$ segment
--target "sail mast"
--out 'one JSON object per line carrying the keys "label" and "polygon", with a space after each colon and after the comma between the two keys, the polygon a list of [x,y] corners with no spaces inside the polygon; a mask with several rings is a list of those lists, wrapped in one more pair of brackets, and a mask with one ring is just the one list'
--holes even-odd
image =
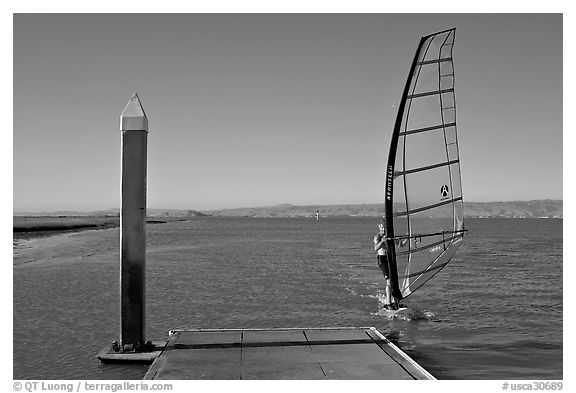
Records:
{"label": "sail mast", "polygon": [[394,172],[396,157],[396,153],[406,104],[412,79],[417,66],[419,56],[426,40],[430,36],[423,36],[420,41],[412,62],[398,109],[394,127],[391,139],[386,172],[385,195],[385,219],[387,238],[387,251],[391,270],[390,275],[392,294],[396,299],[402,299],[403,297],[399,287],[396,258],[394,243],[393,206],[393,194]]}

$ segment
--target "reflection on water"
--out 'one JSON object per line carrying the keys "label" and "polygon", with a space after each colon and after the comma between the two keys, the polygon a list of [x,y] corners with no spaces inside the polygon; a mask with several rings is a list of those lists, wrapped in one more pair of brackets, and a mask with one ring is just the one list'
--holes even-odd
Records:
{"label": "reflection on water", "polygon": [[[562,379],[562,220],[468,220],[469,231],[454,261],[426,285],[406,300],[407,305],[428,317],[406,320],[382,316],[380,299],[383,283],[371,245],[378,219],[357,218],[316,220],[296,219],[199,218],[188,221],[147,226],[147,339],[165,340],[168,330],[178,328],[230,328],[374,326],[389,337],[438,378],[491,379]],[[18,243],[14,250],[14,379],[141,379],[148,366],[104,365],[97,361],[96,354],[118,337],[119,325],[118,295],[119,233],[118,228],[70,234]]]}

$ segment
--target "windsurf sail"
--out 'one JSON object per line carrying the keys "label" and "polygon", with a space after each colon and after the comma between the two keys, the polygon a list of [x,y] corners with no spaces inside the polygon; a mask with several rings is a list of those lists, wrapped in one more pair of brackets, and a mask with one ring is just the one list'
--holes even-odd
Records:
{"label": "windsurf sail", "polygon": [[456,120],[456,105],[454,89],[454,75],[453,52],[455,28],[422,37],[412,63],[400,103],[391,140],[387,166],[385,190],[385,219],[388,239],[387,246],[390,261],[392,293],[395,298],[400,299],[407,297],[438,273],[454,256],[465,234],[460,164]]}

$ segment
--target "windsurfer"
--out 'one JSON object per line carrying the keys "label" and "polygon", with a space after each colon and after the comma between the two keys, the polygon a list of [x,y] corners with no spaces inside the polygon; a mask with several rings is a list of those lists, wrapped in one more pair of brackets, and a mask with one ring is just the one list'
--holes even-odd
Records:
{"label": "windsurfer", "polygon": [[382,272],[386,281],[385,292],[385,307],[388,309],[394,309],[397,302],[392,302],[391,289],[390,272],[387,253],[386,244],[386,229],[384,223],[378,224],[379,232],[374,238],[374,248],[377,253],[378,265]]}

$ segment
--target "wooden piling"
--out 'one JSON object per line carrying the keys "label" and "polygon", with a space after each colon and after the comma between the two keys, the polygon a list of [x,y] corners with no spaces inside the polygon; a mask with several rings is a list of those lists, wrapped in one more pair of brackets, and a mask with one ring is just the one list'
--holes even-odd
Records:
{"label": "wooden piling", "polygon": [[145,343],[145,233],[146,199],[147,144],[148,121],[138,96],[135,92],[121,115],[121,197],[120,232],[121,253],[120,270],[121,325],[120,338],[120,345],[125,350],[142,350]]}

